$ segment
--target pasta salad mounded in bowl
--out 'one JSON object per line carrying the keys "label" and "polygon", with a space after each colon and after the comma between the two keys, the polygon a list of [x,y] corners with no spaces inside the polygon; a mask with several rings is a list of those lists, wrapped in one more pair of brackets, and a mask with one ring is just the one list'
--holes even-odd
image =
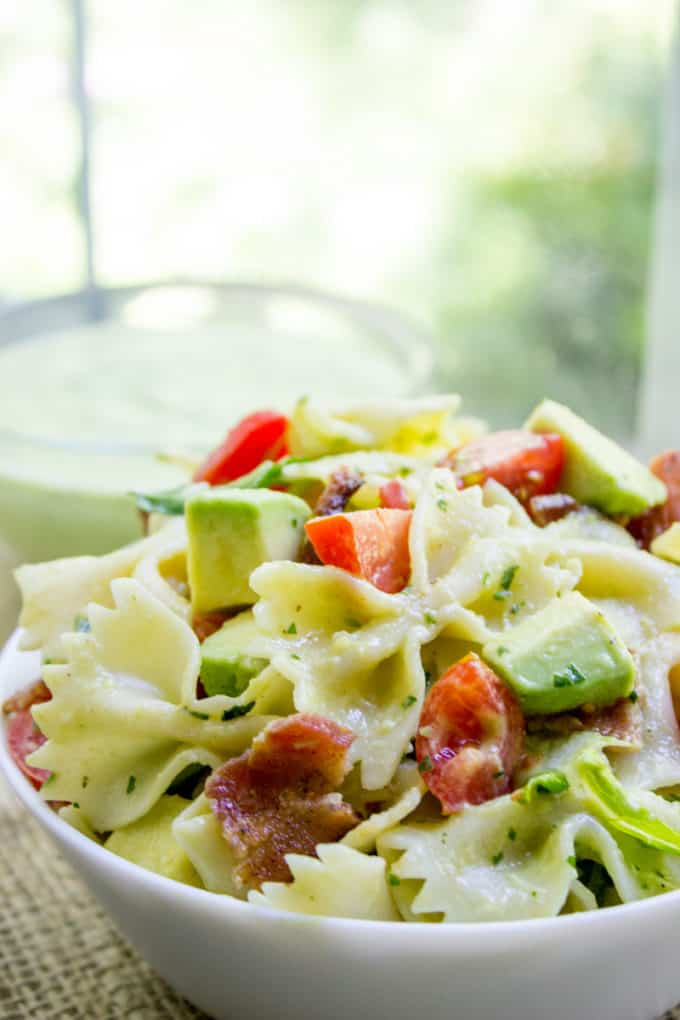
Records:
{"label": "pasta salad mounded in bowl", "polygon": [[21,567],[23,647],[42,651],[42,678],[4,703],[8,746],[15,763],[67,823],[120,856],[176,881],[281,910],[329,916],[410,922],[519,920],[596,909],[680,888],[680,735],[674,707],[674,681],[680,695],[680,453],[664,452],[647,468],[572,412],[549,399],[539,405],[521,430],[487,433],[481,422],[460,416],[457,396],[330,408],[301,399],[290,416],[262,410],[242,420],[181,489],[135,496],[148,524],[148,537],[115,552]]}

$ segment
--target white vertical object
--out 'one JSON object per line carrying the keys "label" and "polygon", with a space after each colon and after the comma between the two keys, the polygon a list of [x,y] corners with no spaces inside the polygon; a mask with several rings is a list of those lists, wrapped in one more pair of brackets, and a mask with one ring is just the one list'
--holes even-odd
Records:
{"label": "white vertical object", "polygon": [[674,44],[662,123],[663,140],[656,206],[647,321],[647,338],[641,389],[639,441],[640,452],[647,455],[672,446],[680,447],[680,23],[678,22]]}

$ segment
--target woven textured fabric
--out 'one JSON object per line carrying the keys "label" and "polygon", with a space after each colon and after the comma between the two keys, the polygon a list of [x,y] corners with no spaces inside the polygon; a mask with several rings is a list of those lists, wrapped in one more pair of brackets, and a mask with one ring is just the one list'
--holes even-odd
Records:
{"label": "woven textured fabric", "polygon": [[[185,1020],[206,1020],[210,1019],[178,997],[126,944],[47,838],[0,781],[0,1020]],[[666,1014],[663,1020],[680,1020],[680,1007]]]}
{"label": "woven textured fabric", "polygon": [[0,1019],[8,1020],[162,1020],[209,1020],[204,1015],[179,998],[129,947],[50,842],[0,779]]}

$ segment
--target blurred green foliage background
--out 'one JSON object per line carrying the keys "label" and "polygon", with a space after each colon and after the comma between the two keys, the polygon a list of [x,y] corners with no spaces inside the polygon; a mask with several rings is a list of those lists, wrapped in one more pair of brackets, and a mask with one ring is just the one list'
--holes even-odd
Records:
{"label": "blurred green foliage background", "polygon": [[[88,0],[88,85],[93,111],[93,209],[98,279],[109,286],[173,275],[298,281],[391,303],[433,328],[439,345],[435,388],[461,390],[469,409],[501,423],[519,419],[544,392],[564,400],[622,436],[632,428],[644,333],[645,301],[662,93],[675,4],[670,0],[575,0],[567,5],[524,0],[263,0],[255,4],[169,0]],[[33,0],[0,8],[0,210],[5,258],[0,261],[0,300],[41,296],[82,286],[85,255],[75,199],[79,156],[77,121],[70,94],[71,5],[64,0]]]}

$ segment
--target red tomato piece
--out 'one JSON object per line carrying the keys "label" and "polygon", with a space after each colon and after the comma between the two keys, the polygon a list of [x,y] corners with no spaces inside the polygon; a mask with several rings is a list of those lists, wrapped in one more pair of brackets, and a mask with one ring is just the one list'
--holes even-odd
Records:
{"label": "red tomato piece", "polygon": [[10,716],[7,725],[7,739],[9,752],[14,762],[20,770],[38,790],[51,774],[47,771],[27,764],[26,759],[33,752],[45,743],[46,739],[33,720],[30,709],[25,709],[14,713]]}
{"label": "red tomato piece", "polygon": [[665,531],[674,523],[680,521],[680,450],[669,450],[655,457],[650,463],[650,469],[666,486],[668,493],[666,502],[631,520],[628,526],[629,530],[643,548],[649,548],[653,540]]}
{"label": "red tomato piece", "polygon": [[288,452],[286,441],[286,434],[289,423],[285,416],[276,411],[264,410],[249,415],[243,419],[230,431],[222,444],[209,454],[194,476],[194,481],[205,481],[212,485],[233,481],[253,470],[266,459],[277,460]]}
{"label": "red tomato piece", "polygon": [[379,508],[314,518],[305,524],[305,531],[318,557],[323,564],[339,567],[354,575],[369,581],[382,591],[392,593],[402,590],[407,583],[410,573],[409,531],[412,515],[410,510]]}
{"label": "red tomato piece", "polygon": [[438,798],[446,815],[459,811],[466,804],[479,804],[511,791],[513,773],[523,753],[525,727],[523,715],[513,694],[498,676],[476,654],[471,653],[449,668],[434,684],[427,695],[421,716],[416,743],[416,755],[423,778],[430,791]]}
{"label": "red tomato piece", "polygon": [[391,479],[380,487],[379,492],[382,506],[386,508],[408,510],[411,508],[411,504],[403,484],[397,479]]}
{"label": "red tomato piece", "polygon": [[526,502],[533,496],[556,492],[564,463],[564,445],[561,435],[551,433],[539,434],[521,430],[512,430],[492,433],[474,440],[450,454],[442,463],[455,471],[462,487],[478,484],[492,478],[510,490],[520,501]]}

